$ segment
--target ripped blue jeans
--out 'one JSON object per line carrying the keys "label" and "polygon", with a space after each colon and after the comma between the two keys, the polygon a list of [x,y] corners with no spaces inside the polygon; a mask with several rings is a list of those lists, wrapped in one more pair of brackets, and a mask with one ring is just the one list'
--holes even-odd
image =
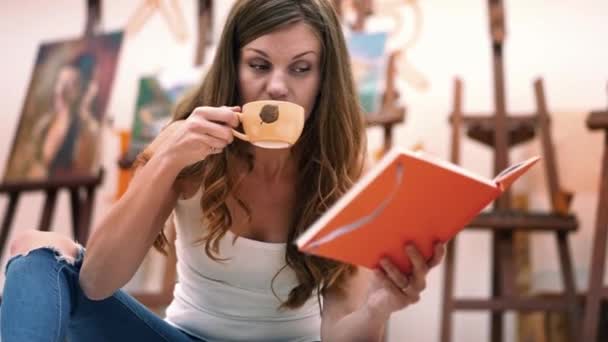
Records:
{"label": "ripped blue jeans", "polygon": [[87,299],[79,285],[78,279],[84,253],[82,248],[76,260],[66,259],[50,248],[40,248],[23,255],[14,256],[8,263],[5,271],[6,277],[0,310],[1,342],[52,342],[145,341],[166,341],[189,342],[201,340],[191,336],[166,322],[120,289],[110,297],[100,301],[94,301]]}

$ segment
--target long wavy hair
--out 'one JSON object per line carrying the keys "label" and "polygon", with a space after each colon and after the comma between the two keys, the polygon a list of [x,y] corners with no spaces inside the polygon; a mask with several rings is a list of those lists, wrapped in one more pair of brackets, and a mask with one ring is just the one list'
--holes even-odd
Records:
{"label": "long wavy hair", "polygon": [[[307,156],[297,159],[299,173],[296,186],[297,197],[293,220],[289,228],[286,255],[286,265],[295,271],[299,284],[289,292],[288,298],[282,303],[281,308],[296,308],[302,305],[317,291],[317,296],[330,289],[342,291],[345,280],[355,272],[355,268],[349,265],[300,253],[293,242],[302,233],[344,193],[351,187],[361,174],[365,157],[365,141],[363,116],[357,101],[347,49],[336,12],[329,0],[237,0],[229,15],[213,62],[200,87],[177,105],[173,117],[173,121],[182,120],[188,117],[195,108],[201,106],[229,106],[241,104],[238,88],[238,65],[241,49],[250,42],[261,36],[295,23],[304,22],[312,28],[321,42],[321,82],[315,105],[306,123],[301,137],[293,148],[296,156]],[[232,217],[226,202],[228,195],[236,196],[233,192],[239,180],[229,174],[229,163],[236,157],[246,161],[250,171],[253,166],[253,158],[244,142],[236,140],[220,154],[213,155],[182,170],[178,178],[200,180],[203,191],[201,202],[204,228],[200,241],[204,245],[205,253],[215,260],[219,260],[219,242],[232,224]],[[154,244],[161,250],[168,240],[162,234]],[[248,212],[247,204],[237,198],[238,204]]]}

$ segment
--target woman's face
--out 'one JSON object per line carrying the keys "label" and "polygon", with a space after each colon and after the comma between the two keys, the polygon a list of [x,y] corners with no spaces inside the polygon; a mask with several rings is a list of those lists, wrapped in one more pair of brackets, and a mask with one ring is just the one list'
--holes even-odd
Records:
{"label": "woman's face", "polygon": [[299,22],[257,38],[241,49],[238,72],[239,78],[239,91],[243,103],[260,100],[277,100],[293,102],[305,108],[307,119],[312,110],[319,90],[321,45],[312,28],[303,22]]}
{"label": "woman's face", "polygon": [[60,71],[58,75],[54,90],[55,100],[55,105],[61,107],[57,109],[66,109],[76,102],[79,95],[80,79],[79,70],[69,66],[64,66]]}

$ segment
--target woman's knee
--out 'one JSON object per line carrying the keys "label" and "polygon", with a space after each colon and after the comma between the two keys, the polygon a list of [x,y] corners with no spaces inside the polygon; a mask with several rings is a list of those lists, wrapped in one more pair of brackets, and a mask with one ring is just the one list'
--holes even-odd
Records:
{"label": "woman's knee", "polygon": [[78,257],[80,246],[70,239],[60,234],[53,232],[45,232],[32,230],[21,233],[11,241],[9,248],[10,257],[12,258],[16,256],[24,256],[30,253],[31,251],[42,248],[48,248],[52,250],[67,261],[72,262]]}

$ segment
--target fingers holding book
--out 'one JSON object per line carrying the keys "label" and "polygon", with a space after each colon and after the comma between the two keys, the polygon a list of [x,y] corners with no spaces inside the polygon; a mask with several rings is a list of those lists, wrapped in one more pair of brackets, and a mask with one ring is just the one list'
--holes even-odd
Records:
{"label": "fingers holding book", "polygon": [[402,272],[389,258],[383,258],[380,262],[380,269],[375,273],[384,280],[379,282],[383,288],[377,290],[382,291],[389,296],[393,297],[392,303],[400,303],[394,309],[395,311],[404,308],[410,304],[418,302],[420,298],[420,294],[426,287],[426,278],[429,271],[440,263],[445,254],[445,243],[436,243],[434,247],[433,255],[429,261],[427,262],[418,249],[413,245],[407,244],[404,248],[404,252],[410,260],[412,267],[411,272],[407,273]]}
{"label": "fingers holding book", "polygon": [[428,261],[429,268],[432,268],[440,264],[440,263],[445,255],[446,251],[446,244],[444,243],[437,242],[434,246],[434,252],[433,256],[429,262]]}
{"label": "fingers holding book", "polygon": [[388,258],[383,258],[380,262],[381,267],[389,281],[388,286],[394,286],[399,289],[401,293],[405,293],[410,288],[411,282],[410,278],[405,274],[401,272],[395,264],[391,262]]}
{"label": "fingers holding book", "polygon": [[412,273],[410,277],[411,282],[410,286],[421,293],[426,287],[426,277],[429,271],[440,263],[445,253],[445,244],[441,243],[436,243],[434,247],[434,253],[429,262],[427,262],[417,248],[413,245],[408,245],[405,247],[405,251],[412,265]]}

